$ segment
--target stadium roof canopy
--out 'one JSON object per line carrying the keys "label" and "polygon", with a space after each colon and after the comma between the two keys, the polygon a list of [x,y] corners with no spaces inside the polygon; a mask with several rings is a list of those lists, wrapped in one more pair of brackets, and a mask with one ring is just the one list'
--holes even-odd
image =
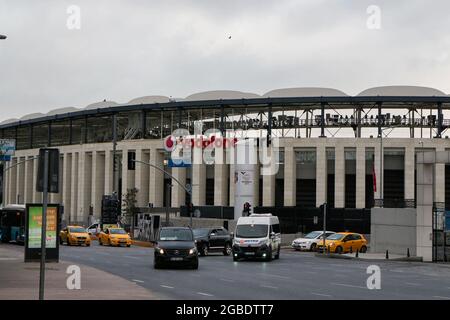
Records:
{"label": "stadium roof canopy", "polygon": [[450,109],[450,96],[443,92],[434,88],[414,86],[382,86],[365,90],[355,96],[350,96],[339,90],[328,88],[309,87],[276,89],[261,95],[253,93],[225,90],[210,91],[192,94],[183,99],[178,98],[174,99],[166,96],[146,96],[133,99],[126,103],[120,104],[116,102],[106,100],[88,105],[84,108],[78,108],[72,107],[55,109],[46,114],[38,113],[27,114],[20,119],[9,119],[0,123],[0,128],[4,128],[59,119],[137,110],[185,109],[196,108],[217,108],[230,107],[234,108],[255,106],[260,107],[269,105],[288,108],[292,106],[296,108],[317,109],[323,104],[330,104],[335,109],[352,109],[358,106],[365,106],[377,103],[383,103],[383,108],[396,108],[400,109],[413,108],[417,105],[424,109],[436,109],[436,104],[440,103],[443,109]]}

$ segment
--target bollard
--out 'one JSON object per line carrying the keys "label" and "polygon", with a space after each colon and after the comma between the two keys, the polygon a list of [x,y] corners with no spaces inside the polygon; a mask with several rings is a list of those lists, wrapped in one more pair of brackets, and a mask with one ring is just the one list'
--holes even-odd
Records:
{"label": "bollard", "polygon": [[389,259],[389,253],[387,249],[386,252],[386,259]]}
{"label": "bollard", "polygon": [[409,259],[410,255],[410,251],[408,247],[407,249],[407,256]]}
{"label": "bollard", "polygon": [[358,250],[357,248],[355,257],[359,257],[359,248]]}

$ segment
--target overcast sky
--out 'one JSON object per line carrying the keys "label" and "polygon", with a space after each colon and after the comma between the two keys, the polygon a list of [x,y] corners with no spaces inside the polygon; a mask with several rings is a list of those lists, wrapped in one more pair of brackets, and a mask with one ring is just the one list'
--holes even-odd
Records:
{"label": "overcast sky", "polygon": [[[140,96],[153,95],[184,97],[197,92],[222,89],[236,90],[261,94],[276,88],[314,86],[337,88],[353,96],[370,87],[402,84],[428,86],[450,93],[450,2],[417,0],[388,1],[256,0],[192,0],[173,1],[133,0],[74,0],[70,1],[52,0],[0,0],[0,33],[8,36],[8,40],[0,40],[0,121],[10,118],[19,118],[29,113],[40,112],[45,113],[53,109],[72,106],[81,107],[105,99],[123,103]],[[366,24],[370,16],[366,11],[369,5],[378,5],[381,10],[381,29],[369,29]],[[67,29],[68,8],[76,4],[81,10],[81,29]]]}

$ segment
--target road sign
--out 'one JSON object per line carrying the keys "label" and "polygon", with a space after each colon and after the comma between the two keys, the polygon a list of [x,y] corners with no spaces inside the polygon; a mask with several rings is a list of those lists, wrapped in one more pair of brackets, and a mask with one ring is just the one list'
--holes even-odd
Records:
{"label": "road sign", "polygon": [[16,148],[16,140],[14,139],[0,139],[0,155],[2,158],[0,160],[5,161],[9,161],[11,160],[11,156],[14,156]]}
{"label": "road sign", "polygon": [[192,166],[191,163],[184,162],[182,159],[177,159],[175,162],[171,159],[169,159],[168,162],[168,167],[173,168],[188,168]]}

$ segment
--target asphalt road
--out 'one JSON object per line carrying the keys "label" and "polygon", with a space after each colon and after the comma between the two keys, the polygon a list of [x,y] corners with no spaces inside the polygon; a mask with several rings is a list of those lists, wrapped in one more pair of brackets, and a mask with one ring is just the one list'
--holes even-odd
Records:
{"label": "asphalt road", "polygon": [[[201,257],[199,270],[167,269],[153,270],[153,249],[138,247],[101,247],[95,242],[90,248],[61,246],[60,259],[94,267],[122,277],[147,289],[163,299],[222,299],[226,300],[257,299],[396,299],[450,299],[450,267],[425,263],[395,262],[366,262],[351,260],[319,258],[310,253],[302,253],[289,250],[282,250],[281,259],[270,262],[251,261],[233,262],[232,258],[220,254]],[[367,266],[377,264],[381,270],[381,290],[371,290],[367,289]]]}

